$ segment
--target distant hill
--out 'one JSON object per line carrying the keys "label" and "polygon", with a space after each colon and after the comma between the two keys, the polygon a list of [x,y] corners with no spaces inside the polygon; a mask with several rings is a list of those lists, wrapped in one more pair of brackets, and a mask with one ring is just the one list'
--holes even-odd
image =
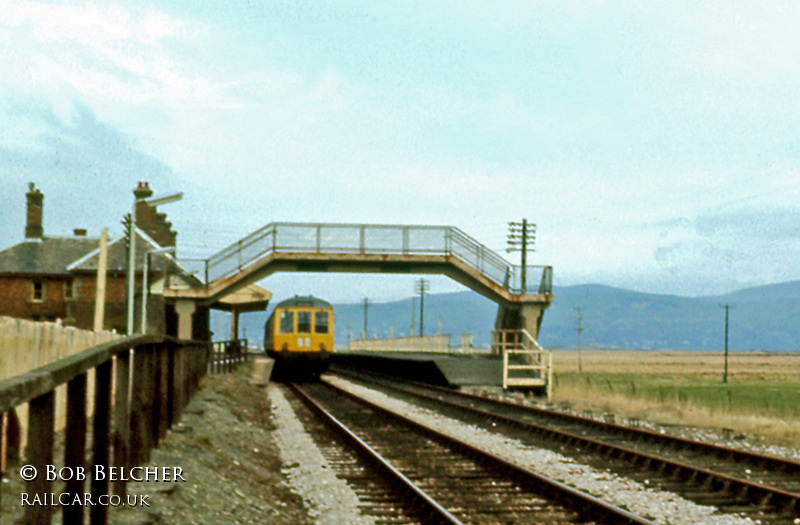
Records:
{"label": "distant hill", "polygon": [[[730,303],[729,348],[735,350],[791,351],[800,349],[800,280],[780,284],[744,289],[726,295],[694,298],[659,294],[650,294],[593,284],[554,288],[554,304],[546,311],[539,340],[546,347],[575,347],[577,343],[577,307],[582,308],[582,345],[609,348],[700,350],[716,350],[724,347],[724,310],[720,305]],[[494,303],[471,291],[425,296],[425,334],[438,333],[440,317],[443,333],[450,333],[452,344],[458,344],[461,333],[473,333],[476,346],[488,345],[497,309]],[[395,336],[409,335],[412,316],[412,299],[369,305],[368,330],[370,339],[377,328],[379,337],[388,337],[392,329]],[[336,346],[346,346],[349,326],[355,339],[360,339],[364,324],[364,312],[362,304],[336,304]],[[242,326],[250,338],[260,342],[266,314],[244,315]],[[416,331],[419,334],[419,303],[417,298],[413,314]],[[217,320],[212,323],[216,331],[224,333],[230,328]]]}
{"label": "distant hill", "polygon": [[720,296],[692,298],[668,295],[647,294],[597,285],[585,285],[569,287],[556,291],[556,302],[546,314],[540,337],[542,344],[552,346],[575,346],[577,342],[577,306],[582,308],[584,332],[582,344],[606,347],[656,349],[705,350],[724,348],[724,309],[719,305],[730,304],[729,345],[730,349],[781,351],[800,349],[798,334],[800,314],[800,281],[781,284],[747,289]]}

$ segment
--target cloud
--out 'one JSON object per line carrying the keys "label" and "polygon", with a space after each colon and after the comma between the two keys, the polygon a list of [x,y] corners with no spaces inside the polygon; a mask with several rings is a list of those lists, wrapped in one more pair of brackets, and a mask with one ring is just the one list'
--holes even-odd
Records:
{"label": "cloud", "polygon": [[90,109],[81,105],[74,105],[69,121],[64,122],[45,104],[30,104],[23,106],[6,106],[0,115],[10,115],[18,129],[32,129],[24,144],[0,142],[0,178],[7,205],[0,207],[0,237],[7,240],[3,248],[22,240],[25,216],[25,194],[28,182],[34,182],[46,196],[44,218],[45,234],[67,235],[76,227],[86,227],[95,236],[104,227],[108,227],[113,235],[122,231],[119,222],[132,206],[132,191],[138,181],[147,180],[159,194],[180,183],[167,165],[137,149],[135,141],[112,126],[98,121]]}
{"label": "cloud", "polygon": [[753,208],[702,213],[695,219],[676,219],[662,224],[662,238],[652,255],[659,267],[688,282],[694,282],[698,290],[722,292],[730,288],[731,281],[739,286],[757,285],[796,279],[796,261],[800,256],[800,211],[788,207],[774,208]]}
{"label": "cloud", "polygon": [[129,10],[118,5],[102,6],[94,4],[72,5],[0,0],[0,10],[5,14],[0,20],[0,42],[9,43],[5,52],[0,51],[0,65],[4,69],[5,91],[23,91],[33,95],[60,97],[66,91],[98,105],[109,103],[132,105],[155,104],[181,108],[225,105],[234,103],[226,96],[227,85],[196,74],[192,67],[192,55],[180,51],[181,46],[201,46],[207,29],[203,24],[181,21],[153,8]]}

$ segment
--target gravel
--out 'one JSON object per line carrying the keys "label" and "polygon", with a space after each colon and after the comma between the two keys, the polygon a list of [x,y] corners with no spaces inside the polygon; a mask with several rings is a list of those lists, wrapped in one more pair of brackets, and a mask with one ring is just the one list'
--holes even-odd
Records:
{"label": "gravel", "polygon": [[303,502],[286,484],[273,435],[275,428],[270,418],[270,406],[266,391],[248,384],[249,366],[236,373],[206,376],[204,387],[187,406],[179,422],[157,449],[152,450],[151,465],[181,467],[186,483],[128,483],[129,494],[148,495],[149,508],[111,508],[111,523],[126,525],[164,524],[168,525],[269,524],[288,525],[313,523]]}
{"label": "gravel", "polygon": [[314,522],[319,525],[338,525],[343,524],[366,525],[374,525],[374,520],[360,512],[358,497],[346,482],[338,478],[317,446],[296,417],[292,408],[278,385],[270,384],[268,390],[271,403],[273,421],[276,427],[273,436],[278,447],[284,473],[288,476],[288,482],[293,491],[302,497]]}

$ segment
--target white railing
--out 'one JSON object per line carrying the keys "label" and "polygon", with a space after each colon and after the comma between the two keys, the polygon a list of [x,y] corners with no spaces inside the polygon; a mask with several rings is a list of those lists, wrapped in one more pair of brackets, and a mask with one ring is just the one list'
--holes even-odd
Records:
{"label": "white railing", "polygon": [[518,387],[526,388],[535,387],[545,387],[548,401],[552,398],[552,351],[546,350],[525,330],[498,330],[492,332],[492,342],[491,351],[493,355],[502,355],[503,361],[503,389]]}
{"label": "white railing", "polygon": [[451,351],[449,334],[443,334],[441,335],[432,335],[405,337],[380,338],[352,340],[348,341],[348,350],[353,351],[399,352],[430,353],[448,353]]}

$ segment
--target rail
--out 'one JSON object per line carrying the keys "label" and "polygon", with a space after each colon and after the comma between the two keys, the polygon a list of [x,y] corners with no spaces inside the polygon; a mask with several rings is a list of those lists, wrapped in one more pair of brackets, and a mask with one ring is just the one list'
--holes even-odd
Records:
{"label": "rail", "polygon": [[[496,253],[455,227],[441,226],[372,225],[360,224],[282,223],[271,223],[205,259],[180,259],[189,266],[196,268],[195,273],[202,273],[201,279],[206,285],[218,279],[234,274],[258,259],[273,253],[435,255],[454,256],[477,270],[492,281],[514,293],[552,294],[552,266],[528,266],[524,268],[511,264]],[[522,281],[526,281],[526,290],[522,289]]]}
{"label": "rail", "polygon": [[[100,345],[18,376],[0,381],[0,412],[3,417],[0,448],[0,480],[5,474],[7,465],[15,464],[21,459],[19,427],[16,423],[16,408],[28,402],[27,444],[24,455],[26,464],[32,465],[40,474],[25,487],[30,494],[49,494],[54,492],[53,482],[44,474],[47,465],[54,465],[56,388],[66,386],[65,406],[67,415],[65,433],[63,466],[74,472],[95,472],[95,468],[115,467],[127,469],[149,462],[150,452],[166,434],[199,387],[200,380],[206,372],[209,350],[207,343],[149,335],[129,337]],[[76,475],[66,482],[63,492],[77,498],[89,493],[95,502],[103,495],[111,495],[109,476],[81,479]],[[51,505],[24,506],[23,522],[30,524],[50,524],[53,510]],[[61,508],[63,523],[84,523],[84,506],[68,505]],[[94,505],[89,508],[89,523],[102,525],[108,521],[107,506]],[[125,481],[114,481],[113,493],[123,499],[127,496]],[[87,430],[91,426],[91,468],[86,466]],[[94,378],[94,391],[91,401],[87,393],[87,379],[91,370]],[[92,425],[87,425],[93,403]]]}
{"label": "rail", "polygon": [[548,401],[552,398],[552,351],[546,350],[525,330],[498,330],[492,332],[491,353],[495,355],[502,355],[503,361],[503,389],[519,387],[545,387]]}
{"label": "rail", "polygon": [[211,344],[211,349],[208,364],[208,374],[214,374],[225,373],[235,371],[239,366],[250,358],[247,339],[235,339],[235,340],[215,342]]}

